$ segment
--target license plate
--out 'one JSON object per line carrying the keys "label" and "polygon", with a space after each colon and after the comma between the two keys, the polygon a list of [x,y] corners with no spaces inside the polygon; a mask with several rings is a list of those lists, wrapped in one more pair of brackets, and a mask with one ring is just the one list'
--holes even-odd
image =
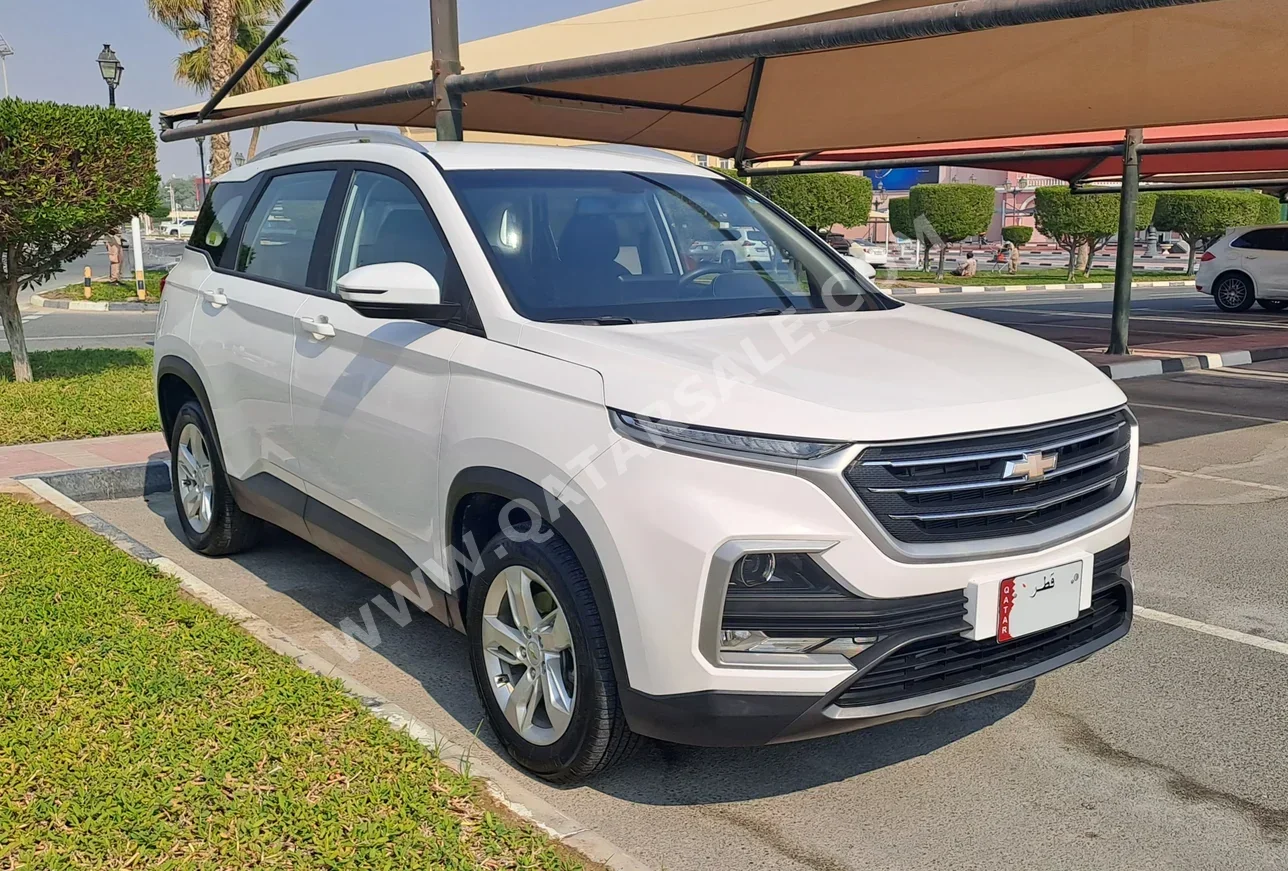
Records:
{"label": "license plate", "polygon": [[1000,584],[997,641],[1003,642],[1073,621],[1077,618],[1080,608],[1083,562],[1079,561],[1005,580]]}

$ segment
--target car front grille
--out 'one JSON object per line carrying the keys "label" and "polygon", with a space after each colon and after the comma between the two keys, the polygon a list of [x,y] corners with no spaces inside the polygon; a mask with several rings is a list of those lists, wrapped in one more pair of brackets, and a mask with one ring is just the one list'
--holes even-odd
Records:
{"label": "car front grille", "polygon": [[877,662],[836,698],[835,704],[841,707],[867,706],[903,700],[969,685],[1036,666],[1095,641],[1130,623],[1133,595],[1120,570],[1127,560],[1127,545],[1097,554],[1091,606],[1072,622],[1006,642],[964,639],[960,635],[942,636],[912,642]]}
{"label": "car front grille", "polygon": [[[846,480],[869,510],[893,538],[910,544],[992,539],[1041,531],[1071,520],[1115,501],[1127,484],[1130,458],[1131,428],[1127,411],[1120,409],[1111,413],[1029,429],[961,438],[877,446],[866,449],[845,471]],[[1035,469],[1031,477],[1025,477],[1024,470]]]}

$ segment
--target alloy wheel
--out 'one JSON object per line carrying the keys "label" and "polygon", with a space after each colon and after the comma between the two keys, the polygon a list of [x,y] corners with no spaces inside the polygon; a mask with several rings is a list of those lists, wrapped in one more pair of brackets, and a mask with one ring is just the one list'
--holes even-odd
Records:
{"label": "alloy wheel", "polygon": [[524,566],[512,565],[501,570],[490,584],[484,604],[481,631],[484,663],[489,685],[508,723],[524,740],[537,745],[551,745],[568,730],[576,698],[576,664],[571,635],[565,613],[553,591],[537,573]]}
{"label": "alloy wheel", "polygon": [[195,423],[187,423],[179,435],[176,456],[180,502],[189,526],[199,535],[209,529],[213,518],[213,467],[203,434]]}
{"label": "alloy wheel", "polygon": [[1218,285],[1216,292],[1223,306],[1230,308],[1236,308],[1243,304],[1249,291],[1245,282],[1237,278],[1228,278]]}

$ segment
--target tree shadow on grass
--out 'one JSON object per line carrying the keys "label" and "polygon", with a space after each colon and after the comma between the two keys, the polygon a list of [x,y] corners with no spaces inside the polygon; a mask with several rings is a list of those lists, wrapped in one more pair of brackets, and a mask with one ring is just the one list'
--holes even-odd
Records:
{"label": "tree shadow on grass", "polygon": [[[122,349],[67,349],[29,352],[35,381],[88,376],[124,369],[150,369],[152,362],[152,350],[143,348]],[[12,381],[13,371],[11,353],[0,351],[0,382]]]}

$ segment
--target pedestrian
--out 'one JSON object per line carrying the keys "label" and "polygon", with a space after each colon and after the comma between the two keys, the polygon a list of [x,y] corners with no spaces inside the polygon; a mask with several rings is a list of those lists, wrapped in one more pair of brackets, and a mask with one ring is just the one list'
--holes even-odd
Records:
{"label": "pedestrian", "polygon": [[104,242],[107,249],[109,264],[109,280],[114,283],[119,283],[123,256],[123,239],[116,230],[111,230],[104,238]]}
{"label": "pedestrian", "polygon": [[952,273],[955,275],[965,277],[972,277],[976,275],[977,269],[977,263],[975,259],[973,251],[968,251],[966,261]]}
{"label": "pedestrian", "polygon": [[1008,273],[1017,275],[1019,267],[1019,248],[1012,242],[1008,240],[1004,244],[1005,254],[1008,264]]}

